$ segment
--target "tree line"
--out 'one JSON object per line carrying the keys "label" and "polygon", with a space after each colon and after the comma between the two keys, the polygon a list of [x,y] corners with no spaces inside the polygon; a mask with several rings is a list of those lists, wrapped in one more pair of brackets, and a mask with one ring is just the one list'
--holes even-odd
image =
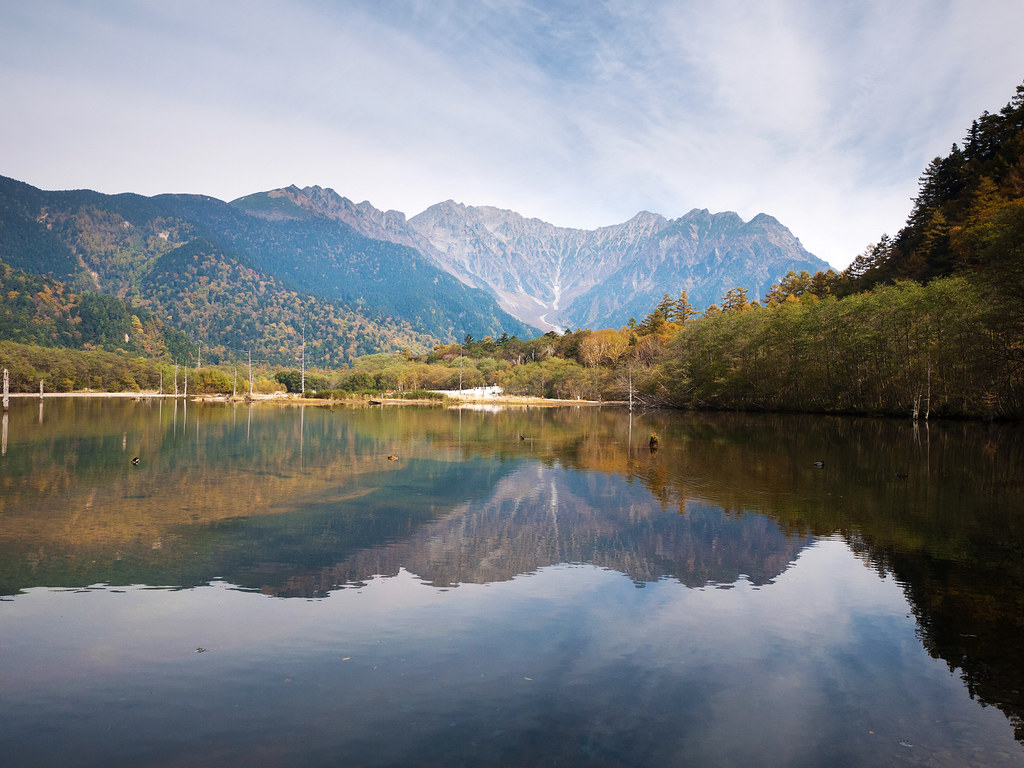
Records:
{"label": "tree line", "polygon": [[[0,368],[8,369],[11,392],[38,392],[42,380],[44,392],[140,392],[171,394],[176,391],[183,395],[187,388],[188,394],[232,394],[236,387],[239,397],[248,392],[248,369],[240,366],[207,366],[200,369],[175,363],[166,358],[158,358],[99,350],[84,350],[0,341]],[[264,363],[253,368],[253,390],[262,393],[285,392],[286,386],[274,378],[276,369]]]}
{"label": "tree line", "polygon": [[[792,274],[760,301],[746,301],[742,290],[729,291],[720,304],[697,314],[684,293],[676,300],[666,295],[648,315],[619,329],[550,332],[529,341],[507,336],[439,345],[427,354],[385,353],[364,356],[341,368],[300,370],[258,365],[255,388],[259,391],[301,391],[319,396],[464,389],[498,384],[507,394],[578,400],[632,401],[651,407],[908,415],[1018,418],[1024,414],[1024,366],[1020,355],[1021,341],[997,307],[985,302],[985,287],[961,275],[920,282],[902,281],[843,297],[807,291],[808,277]],[[0,363],[11,371],[13,391],[35,391],[41,378],[49,390],[172,391],[175,366],[169,361],[108,352],[55,349],[0,342]],[[243,369],[239,388],[235,366],[223,365],[188,370],[190,393],[247,392],[247,370]],[[182,365],[177,379],[183,390],[187,368]]]}

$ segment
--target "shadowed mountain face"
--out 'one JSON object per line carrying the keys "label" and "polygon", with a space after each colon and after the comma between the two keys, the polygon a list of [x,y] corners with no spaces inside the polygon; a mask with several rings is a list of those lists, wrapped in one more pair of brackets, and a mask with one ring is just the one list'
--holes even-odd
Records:
{"label": "shadowed mountain face", "polygon": [[593,230],[563,228],[498,208],[468,206],[448,200],[408,219],[398,211],[381,212],[367,202],[356,204],[329,189],[292,187],[237,199],[232,205],[267,220],[308,221],[319,216],[344,222],[366,236],[413,247],[468,286],[488,290],[511,315],[544,330],[572,327],[617,327],[650,311],[666,292],[675,297],[684,289],[698,310],[719,301],[726,291],[737,286],[748,289],[752,298],[762,295],[791,270],[816,272],[829,266],[806,251],[784,225],[764,213],[745,223],[736,213],[713,213],[696,209],[676,220],[643,211],[626,222]]}
{"label": "shadowed mountain face", "polygon": [[[413,247],[364,235],[336,217],[308,215],[303,218],[250,215],[239,207],[201,195],[105,195],[89,191],[49,192],[0,176],[0,261],[13,268],[65,282],[74,290],[103,293],[140,305],[178,330],[203,338],[212,347],[237,352],[256,346],[277,359],[295,360],[297,334],[306,323],[310,337],[325,342],[317,361],[336,365],[355,355],[407,347],[424,350],[437,341],[461,339],[468,333],[475,336],[532,335],[529,328],[501,310],[494,298],[482,290],[465,286]],[[248,318],[253,327],[240,332],[238,318]],[[227,304],[234,317],[226,321],[218,310]]]}

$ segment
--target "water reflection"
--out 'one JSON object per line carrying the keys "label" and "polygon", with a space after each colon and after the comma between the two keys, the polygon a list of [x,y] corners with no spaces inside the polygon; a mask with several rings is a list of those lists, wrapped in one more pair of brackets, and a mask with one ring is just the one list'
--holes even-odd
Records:
{"label": "water reflection", "polygon": [[[0,470],[0,594],[14,595],[36,587],[85,587],[92,584],[196,587],[216,581],[275,597],[337,599],[388,577],[399,582],[410,576],[438,590],[508,583],[572,563],[625,575],[634,587],[728,588],[743,595],[770,590],[824,541],[841,542],[882,578],[898,583],[910,604],[921,645],[962,679],[970,695],[1005,712],[1022,740],[1024,670],[1018,650],[1024,631],[1024,523],[1020,515],[1022,432],[1016,427],[960,423],[920,426],[890,421],[762,416],[647,414],[579,409],[486,412],[419,408],[333,409],[248,406],[242,421],[235,406],[178,403],[53,400],[37,420],[30,402],[14,402],[4,422],[4,455]],[[657,452],[648,449],[650,433],[659,435]],[[746,610],[762,604],[744,598]]]}
{"label": "water reflection", "polygon": [[[407,534],[358,551],[326,567],[306,571],[275,587],[263,582],[262,591],[279,596],[321,597],[341,585],[362,583],[376,575],[396,575],[403,567],[437,587],[503,581],[559,563],[587,563],[626,574],[639,587],[662,578],[673,578],[689,586],[730,585],[742,579],[761,586],[779,575],[812,540],[810,536],[787,536],[776,523],[764,515],[728,516],[719,507],[691,503],[684,514],[664,512],[645,488],[620,478],[580,474],[557,466],[530,464],[513,469],[496,480],[492,488],[477,500],[458,503],[436,519],[430,519]],[[465,488],[469,483],[495,479],[466,466],[457,481]],[[341,538],[349,539],[352,533],[346,530]]]}
{"label": "water reflection", "polygon": [[[501,580],[563,562],[591,563],[623,573],[639,584],[670,576],[690,586],[733,583],[742,576],[759,585],[772,580],[811,541],[762,514],[742,514],[743,506],[668,485],[684,478],[670,448],[658,457],[618,439],[622,414],[588,411],[498,415],[421,409],[312,411],[308,425],[305,409],[247,408],[246,436],[239,435],[234,407],[192,405],[194,429],[179,431],[176,403],[166,430],[161,408],[146,404],[63,404],[49,431],[20,447],[5,468],[5,493],[0,509],[8,524],[0,534],[0,543],[11,555],[0,568],[6,593],[40,584],[139,583],[194,587],[218,576],[274,595],[321,596],[340,586],[407,567],[437,586]],[[105,417],[90,427],[88,413]],[[139,455],[138,468],[126,460]]]}

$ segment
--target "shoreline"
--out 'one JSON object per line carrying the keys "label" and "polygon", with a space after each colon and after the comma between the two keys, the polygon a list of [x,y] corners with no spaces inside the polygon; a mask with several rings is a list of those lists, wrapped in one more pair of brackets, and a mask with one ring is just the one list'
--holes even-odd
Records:
{"label": "shoreline", "polygon": [[198,403],[264,403],[288,405],[317,405],[321,406],[346,405],[361,405],[371,407],[394,405],[474,406],[481,407],[522,406],[553,407],[577,406],[596,407],[606,406],[621,407],[628,405],[625,401],[568,400],[525,396],[511,396],[505,395],[484,397],[448,395],[443,400],[427,399],[407,399],[383,396],[378,398],[365,396],[337,399],[310,398],[286,393],[256,394],[251,397],[216,394],[189,395],[161,393],[153,391],[116,392],[78,391],[80,392],[9,393],[8,398],[43,400],[57,398],[107,398],[140,400],[159,399],[180,399]]}

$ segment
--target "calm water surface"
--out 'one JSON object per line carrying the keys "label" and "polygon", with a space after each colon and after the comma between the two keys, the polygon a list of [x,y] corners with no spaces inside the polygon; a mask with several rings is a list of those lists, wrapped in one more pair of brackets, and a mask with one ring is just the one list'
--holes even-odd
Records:
{"label": "calm water surface", "polygon": [[480,411],[412,407],[343,409],[53,399],[13,401],[5,421],[0,485],[0,756],[11,766],[1024,766],[1024,436],[1017,427],[795,417],[663,414],[583,409]]}

